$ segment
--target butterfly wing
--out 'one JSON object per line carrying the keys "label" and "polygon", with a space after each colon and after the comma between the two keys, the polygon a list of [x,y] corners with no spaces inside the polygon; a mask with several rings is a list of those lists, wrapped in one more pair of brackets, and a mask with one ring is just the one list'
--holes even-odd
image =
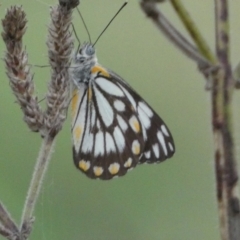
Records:
{"label": "butterfly wing", "polygon": [[79,87],[76,91],[72,101],[72,114],[73,122],[72,126],[73,142],[73,153],[75,165],[90,178],[110,179],[115,176],[123,176],[128,170],[134,168],[139,161],[139,158],[144,146],[140,121],[135,111],[134,112],[120,87],[114,84],[111,80],[99,75],[87,88],[83,85]]}
{"label": "butterfly wing", "polygon": [[147,162],[151,163],[165,160],[173,155],[174,151],[174,142],[169,130],[161,119],[152,109],[126,82],[113,72],[104,69],[104,73],[100,70],[94,80],[87,85],[78,86],[74,93],[72,104],[72,115],[73,121],[72,125],[73,143],[73,153],[75,165],[90,178],[110,179],[116,176],[121,176],[125,174],[139,163]]}
{"label": "butterfly wing", "polygon": [[144,163],[150,163],[161,162],[173,156],[175,150],[175,146],[173,138],[167,126],[164,122],[154,110],[150,107],[146,101],[142,99],[140,95],[125,82],[120,76],[113,72],[111,72],[112,79],[124,90],[126,98],[128,98],[132,105],[140,120],[142,129],[143,138],[145,145],[144,150],[140,157],[139,164]]}

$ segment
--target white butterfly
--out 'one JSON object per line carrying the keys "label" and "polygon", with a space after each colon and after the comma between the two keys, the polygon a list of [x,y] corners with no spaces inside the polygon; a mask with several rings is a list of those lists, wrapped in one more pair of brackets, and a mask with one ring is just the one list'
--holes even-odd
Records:
{"label": "white butterfly", "polygon": [[116,176],[123,176],[138,164],[160,162],[173,156],[175,149],[173,138],[168,128],[163,121],[149,105],[119,76],[111,71],[103,67],[98,63],[93,45],[89,43],[84,43],[74,58],[73,69],[71,73],[73,82],[73,95],[71,111],[72,119],[73,156],[76,167],[86,174],[90,178],[98,178],[106,180],[110,179]]}

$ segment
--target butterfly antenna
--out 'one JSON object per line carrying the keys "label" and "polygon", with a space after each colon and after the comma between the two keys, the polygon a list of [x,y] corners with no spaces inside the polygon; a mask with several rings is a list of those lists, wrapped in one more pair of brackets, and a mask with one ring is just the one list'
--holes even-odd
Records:
{"label": "butterfly antenna", "polygon": [[77,39],[78,43],[77,52],[78,52],[81,44],[80,40],[76,32],[74,25],[71,23],[72,28],[76,39]]}
{"label": "butterfly antenna", "polygon": [[95,45],[98,41],[102,35],[106,30],[112,22],[121,11],[127,4],[129,2],[126,1],[117,12],[110,21],[100,34],[94,43],[93,46],[95,46]]}
{"label": "butterfly antenna", "polygon": [[88,29],[83,17],[79,9],[77,7],[77,10],[80,16],[85,28],[88,35],[89,41],[92,45],[91,37]]}

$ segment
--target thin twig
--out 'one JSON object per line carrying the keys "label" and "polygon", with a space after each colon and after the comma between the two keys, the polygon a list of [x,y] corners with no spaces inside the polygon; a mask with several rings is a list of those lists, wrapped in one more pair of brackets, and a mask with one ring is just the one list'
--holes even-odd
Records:
{"label": "thin twig", "polygon": [[217,191],[218,206],[221,236],[222,240],[240,240],[240,209],[238,177],[237,165],[235,155],[232,118],[232,96],[234,85],[230,62],[229,30],[228,7],[228,0],[215,0],[216,35],[216,53],[221,67],[218,72],[215,79],[215,84],[212,92],[213,114],[213,128],[215,139],[215,159],[216,169]]}
{"label": "thin twig", "polygon": [[51,138],[47,137],[43,139],[43,141],[42,146],[36,164],[34,173],[32,178],[27,196],[27,197],[22,215],[21,226],[21,232],[23,239],[27,239],[27,236],[30,234],[31,230],[32,222],[34,221],[33,217],[33,213],[38,196],[44,175],[46,171],[51,155],[54,142],[55,141]]}
{"label": "thin twig", "polygon": [[202,55],[212,63],[216,63],[216,58],[212,52],[210,48],[200,32],[197,27],[190,15],[181,2],[181,0],[170,0],[171,3],[176,12],[179,17],[195,43],[199,50]]}
{"label": "thin twig", "polygon": [[141,2],[141,6],[146,15],[152,19],[154,23],[165,35],[170,41],[174,44],[186,55],[193,60],[199,65],[205,67],[211,67],[211,63],[204,57],[200,53],[195,46],[194,46],[170,23],[159,9],[158,10],[157,4],[152,1],[146,0],[142,0]]}

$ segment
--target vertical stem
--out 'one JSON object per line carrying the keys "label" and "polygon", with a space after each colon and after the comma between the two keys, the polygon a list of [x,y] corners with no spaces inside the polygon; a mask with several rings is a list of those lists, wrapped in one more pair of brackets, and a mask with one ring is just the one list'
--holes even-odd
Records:
{"label": "vertical stem", "polygon": [[43,178],[47,168],[50,158],[54,141],[53,139],[49,137],[45,137],[43,140],[42,146],[40,150],[39,156],[36,163],[34,173],[32,177],[30,185],[25,203],[24,209],[22,214],[21,229],[21,233],[25,236],[29,236],[28,235],[31,231],[31,224],[34,219],[33,218],[33,213],[38,196],[42,183]]}
{"label": "vertical stem", "polygon": [[217,187],[217,195],[220,226],[221,236],[222,240],[240,240],[240,206],[238,190],[238,175],[234,149],[233,129],[232,122],[232,108],[231,104],[234,85],[229,58],[230,58],[229,39],[228,5],[228,0],[215,0],[216,33],[216,52],[220,66],[220,67],[213,79],[214,82],[212,92],[212,107],[213,129],[215,141],[215,164]]}

